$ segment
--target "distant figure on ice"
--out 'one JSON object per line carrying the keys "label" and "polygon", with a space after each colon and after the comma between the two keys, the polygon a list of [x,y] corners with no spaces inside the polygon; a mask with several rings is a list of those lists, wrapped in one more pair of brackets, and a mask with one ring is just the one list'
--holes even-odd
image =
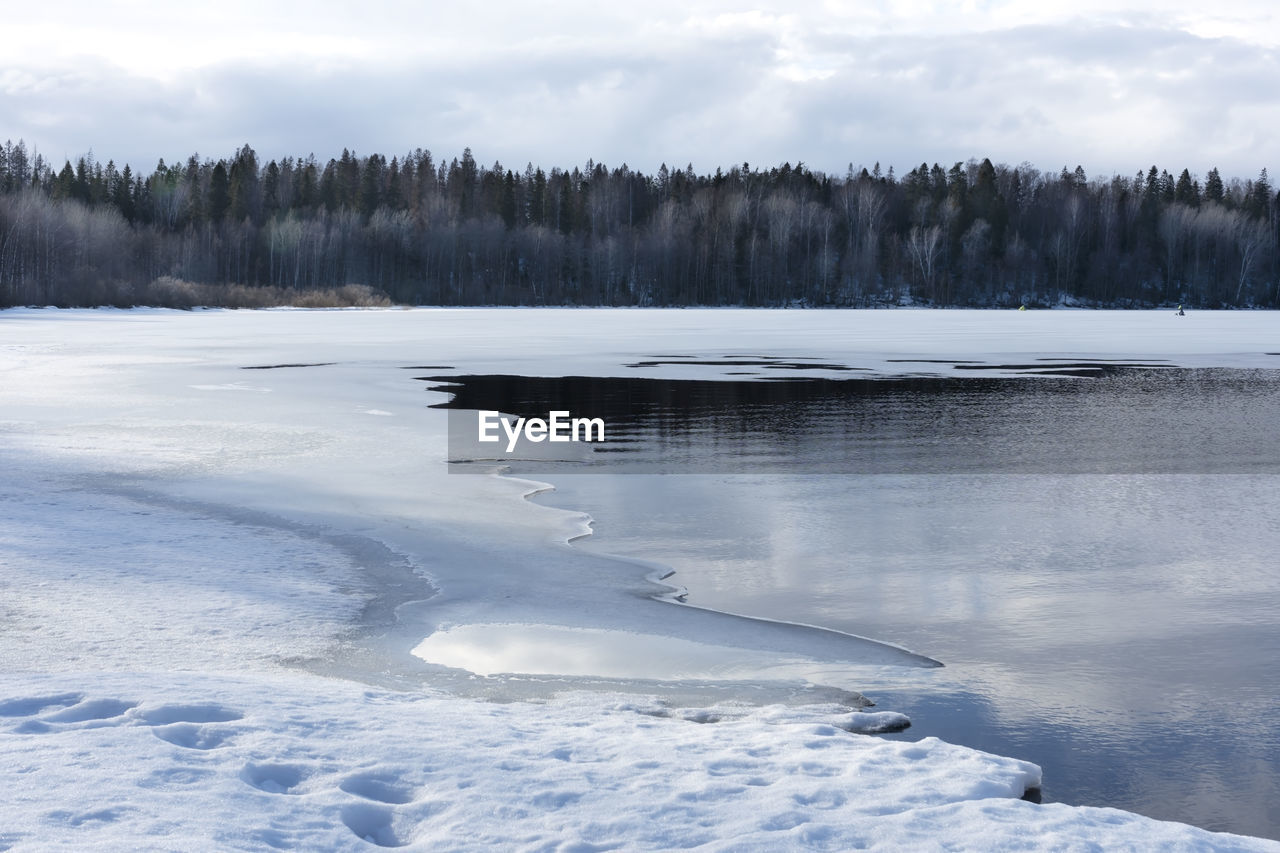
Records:
{"label": "distant figure on ice", "polygon": [[1179,304],[1177,312],[1177,316],[1185,316],[1185,312],[1183,309],[1183,305]]}
{"label": "distant figure on ice", "polygon": [[1027,309],[1025,305],[1026,304],[1024,304],[1020,306],[1019,311],[1026,311]]}

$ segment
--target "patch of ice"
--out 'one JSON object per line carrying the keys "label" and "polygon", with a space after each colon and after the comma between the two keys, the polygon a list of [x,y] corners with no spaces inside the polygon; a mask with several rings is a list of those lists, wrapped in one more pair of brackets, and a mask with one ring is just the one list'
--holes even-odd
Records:
{"label": "patch of ice", "polygon": [[702,641],[697,642],[664,635],[600,629],[531,624],[485,624],[463,625],[434,632],[413,649],[413,654],[433,664],[459,668],[485,676],[506,673],[587,676],[621,679],[672,680],[738,680],[760,678],[764,673],[778,679],[789,677],[802,680],[822,664],[818,660],[773,655]]}
{"label": "patch of ice", "polygon": [[270,393],[272,389],[263,387],[253,386],[243,382],[230,382],[232,383],[214,384],[194,384],[187,386],[193,389],[207,391],[232,391],[265,393]]}

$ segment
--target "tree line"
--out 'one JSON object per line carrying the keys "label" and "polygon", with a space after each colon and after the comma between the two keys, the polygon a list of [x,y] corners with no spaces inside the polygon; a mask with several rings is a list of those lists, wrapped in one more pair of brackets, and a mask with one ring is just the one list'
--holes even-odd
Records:
{"label": "tree line", "polygon": [[445,163],[422,148],[400,156],[342,154],[323,163],[312,156],[262,161],[247,144],[228,158],[159,162],[148,176],[84,155],[57,168],[20,141],[0,146],[0,305],[135,305],[167,302],[165,283],[197,287],[267,288],[286,297],[362,284],[400,303],[458,305],[1016,306],[1031,305],[1270,307],[1280,306],[1279,197],[1264,168],[1255,179],[1224,179],[1214,167],[1201,178],[1184,168],[1177,176],[1153,166],[1129,176],[1088,177],[1081,167],[1056,172],[973,159],[950,167],[924,163],[902,174],[851,165],[843,175],[824,174],[800,163],[760,169],[744,164],[706,174],[664,165],[653,174],[592,162],[570,169],[479,165],[469,149]]}

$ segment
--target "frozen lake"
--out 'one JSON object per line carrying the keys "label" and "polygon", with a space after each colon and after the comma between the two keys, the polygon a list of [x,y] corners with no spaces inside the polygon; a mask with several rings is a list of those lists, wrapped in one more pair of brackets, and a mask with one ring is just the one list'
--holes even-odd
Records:
{"label": "frozen lake", "polygon": [[[1280,850],[1275,841],[1219,834],[1080,801],[1274,836],[1275,745],[1265,726],[1274,709],[1274,443],[1277,316],[1264,313],[1072,312],[475,310],[377,311],[0,311],[0,778],[8,779],[0,848],[457,849],[928,849],[1010,850],[1040,847]],[[465,375],[543,377],[502,382],[534,402],[564,377],[607,390],[626,443],[596,470],[647,470],[678,461],[686,476],[634,473],[574,478],[587,461],[530,473],[560,490],[529,500],[538,483],[494,475],[492,462],[451,467],[449,392],[429,389]],[[643,441],[654,416],[699,428],[646,460]],[[744,453],[719,455],[712,441],[734,423],[749,427]],[[858,734],[904,720],[914,724],[900,736]],[[726,423],[708,422],[734,388]],[[1047,804],[1019,799],[1043,782]]]}
{"label": "frozen lake", "polygon": [[923,734],[1033,760],[1046,769],[1045,799],[1080,804],[1106,804],[1222,830],[1280,838],[1280,734],[1271,718],[1280,698],[1280,436],[1280,370],[1078,367],[1079,377],[685,384],[637,380],[463,380],[459,403],[521,414],[558,409],[605,416],[626,440],[609,452],[565,463],[525,462],[515,472],[556,484],[543,502],[592,514],[596,534],[576,544],[592,552],[625,554],[673,567],[690,604],[756,616],[820,625],[893,642],[945,662],[946,670],[923,673],[906,689],[875,689],[876,699],[913,717],[912,739]]}

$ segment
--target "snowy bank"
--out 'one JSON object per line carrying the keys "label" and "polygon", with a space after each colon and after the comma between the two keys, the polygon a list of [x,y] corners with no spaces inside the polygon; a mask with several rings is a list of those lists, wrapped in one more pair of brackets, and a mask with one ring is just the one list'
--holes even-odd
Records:
{"label": "snowy bank", "polygon": [[262,849],[357,850],[405,846],[432,850],[741,849],[910,849],[1025,850],[1030,843],[1060,849],[1155,849],[1275,850],[1280,845],[1152,821],[1114,810],[1042,806],[1017,800],[1026,787],[1040,783],[1037,767],[928,739],[917,743],[888,742],[839,730],[834,709],[723,708],[676,712],[627,697],[575,693],[544,703],[493,704],[423,693],[383,692],[344,682],[282,674],[260,679],[220,675],[5,676],[0,682],[0,764],[10,781],[0,842],[16,849]]}

